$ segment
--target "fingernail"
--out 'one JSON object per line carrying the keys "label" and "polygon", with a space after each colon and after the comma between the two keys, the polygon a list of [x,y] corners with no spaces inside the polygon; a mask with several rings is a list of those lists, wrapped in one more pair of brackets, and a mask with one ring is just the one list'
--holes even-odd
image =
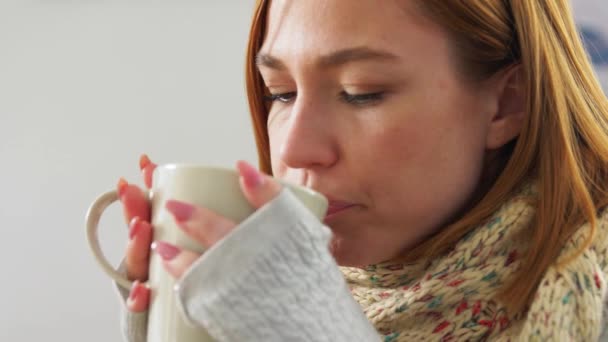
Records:
{"label": "fingernail", "polygon": [[117,185],[117,189],[119,196],[123,196],[125,191],[128,186],[128,183],[124,178],[120,178]]}
{"label": "fingernail", "polygon": [[265,179],[261,173],[257,169],[246,162],[242,161],[237,164],[237,165],[244,180],[246,186],[250,188],[256,188],[262,185]]}
{"label": "fingernail", "polygon": [[146,223],[141,218],[136,216],[131,221],[129,225],[130,227],[129,234],[129,238],[132,239],[137,235],[138,235],[141,230]]}
{"label": "fingernail", "polygon": [[184,222],[189,220],[192,216],[194,212],[195,208],[193,205],[181,201],[175,200],[168,200],[166,203],[166,209],[172,213],[178,222]]}
{"label": "fingernail", "polygon": [[143,287],[140,282],[136,280],[136,281],[133,282],[129,296],[127,305],[128,305],[136,300],[141,294],[143,290]]}
{"label": "fingernail", "polygon": [[148,156],[145,154],[141,154],[139,162],[140,170],[142,170],[152,163]]}
{"label": "fingernail", "polygon": [[152,175],[157,165],[152,162],[151,161],[146,154],[143,154],[140,158],[139,165],[140,163],[140,169],[143,174],[144,182],[147,188],[151,188],[152,186]]}
{"label": "fingernail", "polygon": [[180,249],[177,247],[171,244],[161,241],[156,241],[152,243],[151,248],[162,257],[164,261],[169,261],[173,259],[180,253]]}

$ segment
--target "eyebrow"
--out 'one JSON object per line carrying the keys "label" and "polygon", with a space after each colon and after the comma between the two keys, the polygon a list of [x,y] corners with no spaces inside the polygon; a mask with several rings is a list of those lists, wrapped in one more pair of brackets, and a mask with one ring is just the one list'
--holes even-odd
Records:
{"label": "eyebrow", "polygon": [[[384,61],[393,61],[399,59],[399,57],[387,51],[377,50],[366,47],[357,47],[347,49],[339,50],[330,54],[319,57],[315,64],[323,68],[336,67],[352,62],[373,60]],[[287,69],[284,63],[278,58],[266,53],[259,53],[255,59],[256,65],[259,67],[264,67],[277,70],[285,70]]]}

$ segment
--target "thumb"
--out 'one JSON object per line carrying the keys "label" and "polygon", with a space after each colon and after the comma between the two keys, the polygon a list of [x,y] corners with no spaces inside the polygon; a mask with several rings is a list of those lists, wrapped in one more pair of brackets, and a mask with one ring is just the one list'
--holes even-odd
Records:
{"label": "thumb", "polygon": [[254,167],[245,161],[237,161],[237,168],[240,175],[239,182],[244,195],[252,206],[257,209],[273,199],[280,193],[282,187],[276,180],[269,176],[261,173]]}

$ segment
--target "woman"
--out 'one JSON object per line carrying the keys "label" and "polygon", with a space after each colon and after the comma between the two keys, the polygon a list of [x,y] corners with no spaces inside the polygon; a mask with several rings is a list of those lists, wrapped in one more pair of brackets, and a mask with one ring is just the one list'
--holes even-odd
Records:
{"label": "woman", "polygon": [[[216,262],[197,262],[199,256],[161,241],[154,244],[168,271],[180,280],[180,296],[189,319],[206,327],[217,340],[366,340],[382,338],[386,341],[449,340],[597,340],[601,335],[608,277],[608,219],[603,210],[608,198],[608,107],[577,34],[567,0],[499,1],[394,0],[390,1],[313,0],[301,1],[257,1],[247,56],[247,87],[262,171],[324,193],[332,201],[323,225],[310,219],[275,182],[245,163],[238,163],[244,193],[261,214],[236,232],[233,223],[187,203],[173,201],[167,205],[186,232],[209,248]],[[279,230],[270,243],[283,258],[249,254],[250,265],[263,275],[255,286],[229,271],[221,289],[205,288],[198,280],[220,263],[228,241],[251,241],[268,227]],[[132,231],[125,264],[129,278],[145,281],[151,233],[148,205],[138,189],[122,181],[119,188]],[[230,283],[250,291],[266,288],[264,299],[277,310],[250,317],[241,312],[225,313],[235,319],[215,321],[210,313],[223,305],[207,298],[228,298],[247,308],[252,298],[226,289]],[[138,281],[128,299],[128,334],[133,342],[142,330],[149,293]],[[140,163],[148,185],[154,165],[146,157]],[[245,329],[253,325],[273,328],[257,332]],[[290,282],[284,270],[299,276]]]}

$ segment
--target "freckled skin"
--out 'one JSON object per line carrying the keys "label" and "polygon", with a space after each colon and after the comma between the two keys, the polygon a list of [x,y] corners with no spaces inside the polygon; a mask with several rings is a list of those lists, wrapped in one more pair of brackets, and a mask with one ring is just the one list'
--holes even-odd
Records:
{"label": "freckled skin", "polygon": [[[495,98],[489,87],[478,87],[465,83],[458,74],[450,51],[449,38],[440,28],[417,13],[409,1],[343,0],[316,0],[298,1],[276,0],[271,3],[267,34],[260,52],[275,57],[285,65],[281,70],[260,65],[260,71],[271,94],[295,92],[295,96],[284,102],[272,102],[268,124],[273,174],[292,182],[307,185],[341,201],[357,204],[326,222],[333,232],[332,251],[339,264],[360,266],[384,261],[397,256],[440,228],[467,204],[479,181],[486,148],[490,123],[495,112]],[[317,64],[320,58],[340,49],[365,47],[390,53],[394,58],[387,60],[359,60],[328,68]],[[383,93],[381,99],[362,104],[346,103],[341,95],[344,91],[350,94]]]}

